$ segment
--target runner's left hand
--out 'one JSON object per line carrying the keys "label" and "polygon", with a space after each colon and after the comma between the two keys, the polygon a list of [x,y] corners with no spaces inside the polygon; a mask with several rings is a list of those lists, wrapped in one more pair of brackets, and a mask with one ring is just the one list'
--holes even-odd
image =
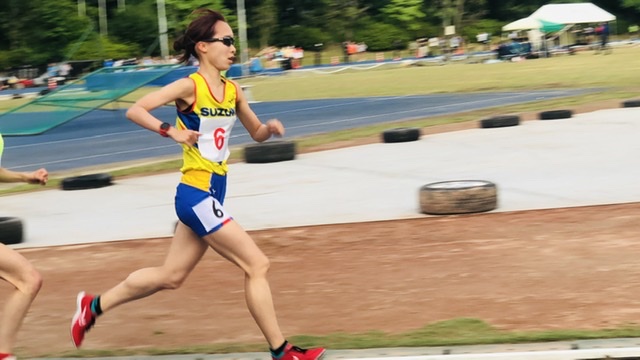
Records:
{"label": "runner's left hand", "polygon": [[285,130],[283,125],[279,120],[275,119],[271,119],[266,122],[266,125],[268,130],[271,135],[282,136],[285,134]]}

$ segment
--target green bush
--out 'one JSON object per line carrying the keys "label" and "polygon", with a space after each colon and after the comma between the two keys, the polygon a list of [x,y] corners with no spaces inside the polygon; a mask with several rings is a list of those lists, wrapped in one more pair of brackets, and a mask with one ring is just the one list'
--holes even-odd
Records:
{"label": "green bush", "polygon": [[465,26],[462,30],[462,36],[467,43],[476,43],[477,41],[476,36],[481,33],[486,33],[490,34],[492,38],[500,38],[502,31],[502,26],[505,25],[504,23],[496,20],[490,19],[483,19],[478,21],[471,24]]}
{"label": "green bush", "polygon": [[320,43],[327,43],[329,39],[325,32],[318,28],[297,26],[293,26],[284,29],[279,32],[276,37],[276,46],[294,46],[301,47],[305,50],[315,50],[315,44]]}
{"label": "green bush", "polygon": [[0,72],[3,70],[11,67],[11,63],[9,61],[9,51],[6,51],[0,50]]}
{"label": "green bush", "polygon": [[371,23],[356,31],[354,41],[367,43],[368,51],[382,51],[395,50],[395,46],[396,42],[400,42],[402,44],[402,48],[406,48],[408,41],[410,40],[408,34],[392,25],[384,23]]}
{"label": "green bush", "polygon": [[108,59],[125,59],[139,56],[141,52],[138,46],[134,44],[115,43],[108,38],[95,36],[94,39],[87,40],[80,45],[75,52],[72,60],[95,59],[95,58]]}
{"label": "green bush", "polygon": [[32,49],[27,47],[18,48],[6,51],[0,51],[0,69],[6,69],[16,67],[20,65],[28,64],[32,64],[37,67],[43,63],[36,61],[34,63],[34,53]]}

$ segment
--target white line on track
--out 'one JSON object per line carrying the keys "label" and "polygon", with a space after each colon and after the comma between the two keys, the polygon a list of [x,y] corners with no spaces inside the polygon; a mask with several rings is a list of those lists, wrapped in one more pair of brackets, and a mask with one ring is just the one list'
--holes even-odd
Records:
{"label": "white line on track", "polygon": [[12,167],[12,169],[17,169],[35,166],[41,166],[51,164],[59,163],[63,163],[73,161],[98,158],[109,156],[122,154],[139,152],[143,150],[146,151],[160,149],[165,149],[170,147],[174,147],[177,145],[174,143],[170,143],[172,144],[161,146],[151,147],[147,147],[143,149],[137,149],[124,151],[114,152],[103,154],[99,154],[88,156],[77,157],[54,161],[49,161],[42,163],[36,163],[28,164],[17,166]]}
{"label": "white line on track", "polygon": [[628,347],[626,348],[579,349],[573,350],[561,350],[541,351],[519,352],[486,353],[472,354],[456,354],[436,355],[414,356],[401,356],[354,358],[340,359],[343,360],[477,360],[501,359],[518,360],[569,360],[592,359],[613,359],[621,357],[633,357],[640,356],[640,347]]}
{"label": "white line on track", "polygon": [[303,111],[324,109],[337,107],[341,107],[369,102],[375,102],[389,100],[407,98],[411,96],[397,96],[395,97],[385,97],[363,98],[360,100],[341,103],[335,104],[316,106],[308,107],[301,107],[294,109],[284,111],[280,111],[268,113],[260,113],[259,116],[268,116],[276,114],[291,113],[299,112]]}
{"label": "white line on track", "polygon": [[[296,126],[288,126],[287,129],[299,129],[303,128],[314,127],[331,124],[349,122],[365,119],[394,114],[401,114],[412,113],[417,111],[421,111],[425,109],[425,107],[419,108],[401,111],[394,111],[386,113],[379,113],[372,115],[363,116],[359,117],[351,117],[343,119],[319,122],[315,122],[311,124],[308,124]],[[456,104],[451,104],[435,106],[427,106],[431,109],[444,109],[454,107],[459,107],[461,104],[455,103]],[[473,101],[463,103],[466,104],[471,104],[483,102],[487,101],[485,99]],[[499,99],[510,99],[520,97],[523,95],[515,95]]]}
{"label": "white line on track", "polygon": [[78,138],[59,140],[20,145],[8,146],[4,149],[11,149],[26,148],[30,147],[48,145],[66,143],[82,141],[89,139],[95,139],[108,137],[113,136],[118,136],[126,134],[130,134],[147,132],[149,130],[143,129],[138,130],[120,132],[101,134]]}

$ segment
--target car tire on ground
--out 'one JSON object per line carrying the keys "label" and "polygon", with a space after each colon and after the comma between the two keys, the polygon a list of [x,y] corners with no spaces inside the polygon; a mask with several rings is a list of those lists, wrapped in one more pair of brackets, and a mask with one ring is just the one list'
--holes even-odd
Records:
{"label": "car tire on ground", "polygon": [[13,217],[0,217],[0,242],[6,245],[17,244],[21,243],[23,240],[23,226],[22,222],[19,218]]}
{"label": "car tire on ground", "polygon": [[462,214],[484,212],[492,210],[497,207],[497,189],[495,184],[491,182],[482,180],[456,180],[454,181],[445,181],[432,183],[422,186],[420,189],[419,199],[421,212],[426,214],[441,215]]}
{"label": "car tire on ground", "polygon": [[111,175],[104,173],[99,173],[95,174],[92,174],[72,177],[64,178],[61,183],[62,190],[73,190],[92,189],[104,187],[108,186],[112,184],[112,179]]}
{"label": "car tire on ground", "polygon": [[268,163],[292,160],[295,158],[296,152],[296,147],[294,142],[281,140],[282,141],[273,141],[247,145],[244,149],[244,157],[246,163]]}
{"label": "car tire on ground", "polygon": [[493,128],[504,127],[515,126],[519,125],[520,121],[520,117],[516,115],[505,115],[501,116],[496,116],[480,120],[480,128]]}
{"label": "car tire on ground", "polygon": [[382,138],[384,143],[391,143],[406,142],[415,141],[419,139],[421,134],[420,129],[416,128],[395,128],[387,130],[382,133]]}
{"label": "car tire on ground", "polygon": [[560,119],[571,118],[573,114],[574,113],[570,110],[552,110],[548,111],[544,111],[539,113],[539,119],[542,120],[549,120]]}
{"label": "car tire on ground", "polygon": [[638,99],[634,100],[628,100],[623,102],[622,105],[622,106],[626,108],[633,107],[640,107],[640,100],[636,100]]}

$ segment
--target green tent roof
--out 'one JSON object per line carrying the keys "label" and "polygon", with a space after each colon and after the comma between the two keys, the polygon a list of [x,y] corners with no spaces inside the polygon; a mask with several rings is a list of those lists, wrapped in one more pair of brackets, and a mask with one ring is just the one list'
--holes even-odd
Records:
{"label": "green tent roof", "polygon": [[554,32],[562,30],[564,28],[564,24],[556,23],[538,19],[542,26],[540,30],[544,32]]}

